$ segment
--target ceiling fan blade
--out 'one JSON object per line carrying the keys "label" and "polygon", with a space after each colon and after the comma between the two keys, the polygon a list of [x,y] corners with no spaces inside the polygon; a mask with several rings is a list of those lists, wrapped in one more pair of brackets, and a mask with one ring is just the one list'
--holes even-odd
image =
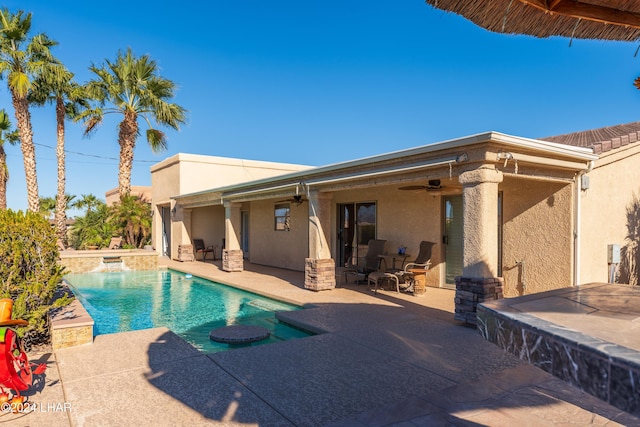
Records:
{"label": "ceiling fan blade", "polygon": [[298,206],[307,201],[308,200],[301,198],[303,197],[295,197],[291,198],[277,201],[274,203],[292,203]]}
{"label": "ceiling fan blade", "polygon": [[420,190],[424,190],[428,189],[428,187],[423,185],[415,185],[413,186],[408,186],[400,187],[399,190],[406,190],[411,191]]}

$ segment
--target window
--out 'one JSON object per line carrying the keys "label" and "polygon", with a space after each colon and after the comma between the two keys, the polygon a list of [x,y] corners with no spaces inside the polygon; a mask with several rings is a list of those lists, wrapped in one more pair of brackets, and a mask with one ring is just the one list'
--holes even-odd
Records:
{"label": "window", "polygon": [[275,204],[275,231],[290,231],[290,204],[289,203],[285,204]]}

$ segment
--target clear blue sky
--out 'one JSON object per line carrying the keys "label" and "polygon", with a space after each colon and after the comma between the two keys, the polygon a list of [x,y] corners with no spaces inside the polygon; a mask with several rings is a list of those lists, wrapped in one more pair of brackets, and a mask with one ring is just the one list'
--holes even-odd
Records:
{"label": "clear blue sky", "polygon": [[[172,7],[136,0],[100,2],[10,0],[3,3],[8,9],[33,12],[33,33],[44,32],[60,44],[53,50],[82,83],[91,78],[87,66],[115,58],[117,50],[131,47],[136,55],[148,54],[159,63],[162,76],[174,81],[179,88],[174,101],[188,110],[188,123],[178,132],[167,130],[169,151],[153,155],[142,136],[137,140],[132,185],[150,185],[150,165],[179,152],[315,165],[323,165],[432,143],[492,130],[525,137],[541,137],[640,120],[640,92],[631,85],[640,73],[640,55],[634,57],[638,44],[577,40],[562,38],[544,39],[491,33],[456,15],[434,9],[420,0],[314,0],[181,2]],[[116,121],[108,121],[90,138],[83,138],[79,124],[67,123],[67,150],[96,157],[67,153],[67,193],[78,195],[91,193],[103,199],[106,191],[117,186],[117,162],[118,152]],[[40,195],[54,197],[56,190],[56,167],[55,146],[55,124],[53,107],[32,109]],[[23,165],[19,147],[7,146],[11,177],[8,189],[8,205],[15,210],[27,208]],[[0,104],[14,115],[5,81],[1,80]]]}

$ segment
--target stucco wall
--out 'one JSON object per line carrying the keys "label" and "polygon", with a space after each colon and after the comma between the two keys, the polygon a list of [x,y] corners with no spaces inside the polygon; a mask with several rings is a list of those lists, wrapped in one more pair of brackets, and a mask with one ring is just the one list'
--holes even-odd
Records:
{"label": "stucco wall", "polygon": [[580,283],[601,282],[608,282],[607,244],[617,244],[624,247],[627,230],[626,208],[631,204],[634,194],[640,194],[640,149],[634,144],[602,154],[600,159],[596,163],[594,169],[588,174],[589,180],[589,189],[581,193],[581,208],[582,212],[581,233]]}
{"label": "stucco wall", "polygon": [[205,190],[264,178],[301,170],[308,169],[309,166],[301,165],[209,156],[179,153],[151,167],[153,189],[152,194],[154,202],[163,202],[173,196],[201,191]]}
{"label": "stucco wall", "polygon": [[192,238],[202,238],[206,246],[210,246],[217,245],[216,256],[218,259],[221,257],[222,243],[225,231],[224,227],[225,223],[225,210],[223,206],[211,206],[207,207],[197,208],[192,209],[191,218],[191,234]]}
{"label": "stucco wall", "polygon": [[[432,271],[427,277],[429,286],[440,286],[442,261],[441,228],[441,198],[432,196],[426,192],[399,191],[396,187],[381,187],[377,188],[353,190],[334,193],[332,200],[332,209],[330,229],[332,258],[336,257],[337,234],[336,229],[337,203],[377,202],[377,238],[387,240],[386,251],[394,254],[399,246],[406,246],[413,259],[417,256],[420,242],[424,240],[436,242],[432,260]],[[298,206],[292,205],[291,214],[291,232],[274,231],[274,201],[250,202],[250,261],[254,263],[302,271],[304,270],[304,260],[308,252],[308,202]]]}
{"label": "stucco wall", "polygon": [[250,261],[254,263],[300,271],[304,271],[305,265],[305,259],[308,255],[308,224],[309,218],[308,201],[298,206],[291,204],[291,210],[290,231],[275,231],[274,208],[277,201],[258,201],[250,203],[250,226],[249,235]]}
{"label": "stucco wall", "polygon": [[[571,286],[572,282],[572,264],[573,260],[572,223],[573,186],[569,184],[530,180],[525,178],[506,177],[500,187],[503,192],[503,259],[504,297],[511,297]],[[524,261],[524,265],[516,265],[519,261]]]}
{"label": "stucco wall", "polygon": [[331,244],[333,257],[336,258],[337,234],[337,204],[365,202],[377,202],[377,238],[387,240],[385,248],[388,253],[396,253],[399,246],[407,246],[407,252],[413,256],[407,260],[413,260],[419,251],[419,243],[424,240],[435,242],[432,259],[432,270],[427,276],[427,286],[440,286],[443,273],[443,248],[441,244],[442,234],[441,205],[441,197],[431,195],[425,191],[406,191],[398,190],[398,186],[382,187],[336,192],[333,199],[334,205],[334,212],[332,216],[331,233],[332,239]]}
{"label": "stucco wall", "polygon": [[[155,211],[152,228],[152,235],[153,245],[157,251],[161,250],[162,227],[160,221],[160,216],[156,206],[160,205],[173,208],[175,204],[171,197],[264,178],[307,169],[310,166],[283,163],[269,162],[179,153],[151,167],[152,197]],[[177,257],[177,249],[179,244],[189,243],[192,237],[198,237],[193,234],[189,235],[192,225],[192,219],[187,218],[187,223],[181,224],[172,224],[171,231],[171,258]],[[224,222],[221,231],[210,232],[214,244],[221,244],[224,233]],[[180,221],[183,216],[179,213],[174,217],[174,221]],[[202,226],[197,222],[197,227]]]}

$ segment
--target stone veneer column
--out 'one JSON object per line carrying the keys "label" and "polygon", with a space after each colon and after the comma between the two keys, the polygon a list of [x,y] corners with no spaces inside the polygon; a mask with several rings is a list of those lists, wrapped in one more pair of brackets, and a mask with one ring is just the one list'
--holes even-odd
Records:
{"label": "stone veneer column", "polygon": [[240,242],[239,235],[241,228],[241,204],[235,203],[225,202],[225,248],[222,253],[222,270],[231,272],[243,271],[243,253],[240,247]]}
{"label": "stone veneer column", "polygon": [[329,233],[331,221],[331,205],[332,193],[321,193],[312,189],[309,194],[309,257],[305,259],[305,288],[317,291],[335,288],[335,262],[331,257],[331,253],[329,245]]}
{"label": "stone veneer column", "polygon": [[498,277],[498,185],[503,179],[503,174],[492,166],[483,166],[477,169],[465,172],[460,175],[459,180],[463,187],[463,268],[462,277],[456,277],[455,319],[469,324],[476,325],[476,310],[477,304],[486,301],[502,298],[503,279]]}

